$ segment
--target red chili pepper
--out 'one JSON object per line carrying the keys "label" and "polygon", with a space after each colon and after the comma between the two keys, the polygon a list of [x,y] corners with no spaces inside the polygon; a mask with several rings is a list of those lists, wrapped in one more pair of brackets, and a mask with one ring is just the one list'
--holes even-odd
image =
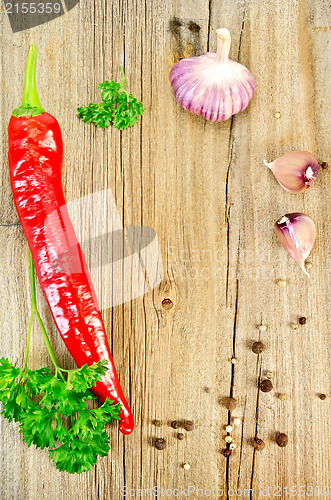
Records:
{"label": "red chili pepper", "polygon": [[[9,125],[9,164],[11,183],[15,203],[21,224],[27,239],[41,287],[48,303],[57,328],[69,351],[79,367],[86,363],[90,365],[104,359],[108,360],[108,371],[101,381],[93,388],[93,392],[103,401],[108,397],[121,405],[120,430],[124,435],[132,432],[134,425],[133,417],[120,385],[110,350],[104,325],[86,263],[84,255],[79,244],[69,217],[62,189],[61,176],[63,151],[61,131],[57,120],[41,108],[35,84],[36,46],[31,44],[27,61],[22,106],[14,110]],[[55,262],[59,255],[59,250],[65,241],[69,242],[64,253],[64,261],[56,269]],[[47,217],[55,221],[50,232]],[[66,263],[69,267],[69,271],[64,268]]]}

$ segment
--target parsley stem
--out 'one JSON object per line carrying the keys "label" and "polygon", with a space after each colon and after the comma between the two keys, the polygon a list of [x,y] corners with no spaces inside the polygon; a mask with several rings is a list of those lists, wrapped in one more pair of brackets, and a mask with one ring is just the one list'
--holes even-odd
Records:
{"label": "parsley stem", "polygon": [[31,251],[30,254],[30,279],[31,287],[32,309],[32,314],[34,313],[36,316],[43,336],[45,344],[51,359],[57,372],[59,370],[59,366],[56,359],[54,352],[51,345],[45,328],[37,308],[36,298],[35,275],[35,269],[32,258]]}
{"label": "parsley stem", "polygon": [[28,357],[30,342],[32,327],[33,320],[34,314],[34,310],[32,309],[30,317],[28,330],[27,343],[25,356],[23,368],[22,367],[21,373],[22,373],[26,370],[27,366]]}
{"label": "parsley stem", "polygon": [[122,66],[120,66],[121,73],[122,75],[122,79],[120,83],[121,87],[126,91],[126,86],[125,77],[124,70]]}

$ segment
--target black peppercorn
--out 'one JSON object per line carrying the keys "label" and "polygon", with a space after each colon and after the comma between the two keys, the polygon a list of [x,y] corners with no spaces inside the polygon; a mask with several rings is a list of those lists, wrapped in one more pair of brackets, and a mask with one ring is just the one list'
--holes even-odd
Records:
{"label": "black peppercorn", "polygon": [[172,421],[171,423],[171,427],[175,428],[173,429],[178,429],[180,426],[180,424],[176,421]]}
{"label": "black peppercorn", "polygon": [[268,392],[272,391],[273,387],[271,380],[267,379],[266,379],[262,381],[260,385],[260,388],[262,392]]}
{"label": "black peppercorn", "polygon": [[257,451],[261,451],[265,448],[265,444],[263,440],[259,438],[256,438],[254,441],[254,449]]}
{"label": "black peppercorn", "polygon": [[191,421],[184,421],[183,426],[183,428],[187,431],[192,431],[194,428],[194,423]]}
{"label": "black peppercorn", "polygon": [[231,450],[230,450],[226,448],[227,449],[223,449],[222,452],[223,456],[227,458],[232,454]]}
{"label": "black peppercorn", "polygon": [[288,443],[288,436],[286,434],[282,433],[278,433],[276,437],[276,441],[277,445],[281,447],[285,447]]}
{"label": "black peppercorn", "polygon": [[183,440],[184,438],[184,434],[182,433],[178,433],[177,437],[179,441],[180,440]]}
{"label": "black peppercorn", "polygon": [[161,427],[162,423],[160,420],[155,419],[154,421],[153,419],[153,424],[157,427]]}
{"label": "black peppercorn", "polygon": [[298,320],[299,324],[301,325],[305,325],[307,321],[306,317],[300,317]]}
{"label": "black peppercorn", "polygon": [[259,341],[253,343],[252,348],[253,353],[258,354],[262,353],[265,347],[263,343]]}
{"label": "black peppercorn", "polygon": [[237,405],[237,403],[236,399],[229,397],[225,399],[225,405],[228,410],[231,411],[235,409]]}
{"label": "black peppercorn", "polygon": [[166,441],[162,438],[160,438],[155,441],[155,448],[158,450],[164,450],[166,447]]}
{"label": "black peppercorn", "polygon": [[319,395],[319,397],[321,400],[325,400],[327,396],[325,396],[327,395],[323,393]]}
{"label": "black peppercorn", "polygon": [[167,298],[166,298],[162,300],[162,305],[165,310],[168,310],[172,308],[173,307],[173,303],[171,299]]}
{"label": "black peppercorn", "polygon": [[326,162],[322,162],[321,165],[322,170],[323,169],[327,169],[328,167],[328,163]]}

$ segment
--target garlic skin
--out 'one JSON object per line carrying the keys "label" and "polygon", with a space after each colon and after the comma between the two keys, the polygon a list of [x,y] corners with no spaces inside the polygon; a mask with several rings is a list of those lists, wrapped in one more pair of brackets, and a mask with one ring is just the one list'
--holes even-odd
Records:
{"label": "garlic skin", "polygon": [[300,267],[307,276],[310,277],[309,273],[305,270],[305,261],[309,254],[314,244],[316,233],[316,228],[312,219],[308,216],[302,213],[293,213],[291,214],[287,214],[280,218],[275,224],[275,229],[281,243],[290,256],[298,263]]}
{"label": "garlic skin", "polygon": [[304,151],[295,151],[283,155],[275,160],[274,162],[268,163],[264,161],[265,165],[271,169],[275,177],[281,186],[286,190],[291,193],[297,194],[306,191],[309,187],[313,185],[317,177],[319,170],[319,165],[315,157],[308,152]]}
{"label": "garlic skin", "polygon": [[208,52],[200,56],[183,59],[174,65],[170,73],[170,81],[173,87],[176,99],[183,108],[193,113],[198,114],[210,121],[217,122],[226,120],[235,114],[240,112],[246,108],[254,93],[255,87],[254,78],[247,68],[229,58],[229,52],[231,41],[230,33],[226,28],[216,30],[217,38],[217,52]]}

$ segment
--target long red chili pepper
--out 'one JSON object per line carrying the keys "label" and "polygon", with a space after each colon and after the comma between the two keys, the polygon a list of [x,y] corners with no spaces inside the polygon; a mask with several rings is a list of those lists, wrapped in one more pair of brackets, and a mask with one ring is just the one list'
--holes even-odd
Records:
{"label": "long red chili pepper", "polygon": [[[120,424],[120,431],[125,434],[131,433],[134,426],[133,417],[120,385],[110,350],[105,329],[83,253],[79,244],[69,217],[62,189],[61,176],[63,151],[61,131],[57,120],[41,108],[35,84],[36,46],[31,44],[27,61],[22,106],[14,110],[9,125],[9,164],[11,183],[15,203],[21,224],[28,242],[40,284],[49,306],[57,328],[69,351],[79,367],[86,363],[90,365],[104,359],[108,360],[108,370],[104,378],[92,390],[103,401],[108,397],[121,405]],[[55,262],[64,243],[68,241],[63,263],[57,269]],[[50,231],[48,218],[54,221]],[[64,268],[67,263],[71,272]]]}

